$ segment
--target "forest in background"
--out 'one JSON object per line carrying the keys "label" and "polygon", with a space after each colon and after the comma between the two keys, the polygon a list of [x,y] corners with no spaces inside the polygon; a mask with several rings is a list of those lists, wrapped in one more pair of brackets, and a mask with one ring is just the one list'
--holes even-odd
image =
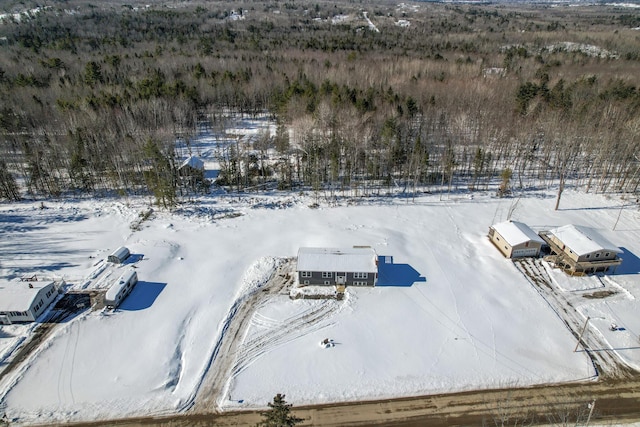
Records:
{"label": "forest in background", "polygon": [[232,145],[220,155],[221,173],[216,183],[234,191],[328,189],[366,196],[394,186],[411,195],[418,191],[444,191],[460,187],[473,191],[497,187],[500,194],[557,184],[560,194],[566,182],[587,191],[637,194],[640,181],[640,15],[633,9],[601,5],[579,7],[512,4],[379,3],[346,1],[147,2],[143,3],[69,1],[23,2],[3,6],[0,32],[0,199],[143,194],[153,194],[160,205],[171,208],[186,195],[209,191],[204,176],[180,177],[176,143],[189,145],[202,125],[224,128],[227,114],[268,115],[278,122],[277,133],[262,137],[250,147]]}

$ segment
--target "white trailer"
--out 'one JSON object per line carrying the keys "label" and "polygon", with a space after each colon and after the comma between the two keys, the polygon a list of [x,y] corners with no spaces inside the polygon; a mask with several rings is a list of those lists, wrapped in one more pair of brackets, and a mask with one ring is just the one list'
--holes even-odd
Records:
{"label": "white trailer", "polygon": [[117,249],[107,257],[108,262],[119,264],[123,263],[130,255],[130,253],[129,249],[123,246]]}
{"label": "white trailer", "polygon": [[104,298],[104,303],[107,308],[116,309],[120,304],[129,294],[138,281],[137,273],[134,269],[129,269],[118,278],[118,279],[107,291]]}

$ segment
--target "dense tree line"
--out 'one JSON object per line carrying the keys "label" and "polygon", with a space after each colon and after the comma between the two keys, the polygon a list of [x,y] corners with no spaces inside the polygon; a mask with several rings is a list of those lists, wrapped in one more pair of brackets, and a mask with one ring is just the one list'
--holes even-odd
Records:
{"label": "dense tree line", "polygon": [[[34,14],[0,21],[0,94],[5,101],[0,111],[0,198],[15,200],[23,195],[51,197],[73,193],[151,193],[163,206],[173,206],[180,196],[208,188],[178,174],[177,140],[190,144],[200,123],[223,127],[225,113],[268,114],[278,122],[278,133],[262,137],[252,148],[232,143],[221,155],[222,170],[218,183],[237,190],[274,187],[282,189],[302,188],[359,195],[378,194],[392,187],[408,193],[464,187],[473,190],[499,185],[500,193],[569,181],[589,191],[636,193],[640,182],[638,151],[640,124],[639,62],[638,17],[613,7],[539,8],[520,5],[480,6],[426,3],[369,5],[368,16],[377,28],[370,27],[359,4],[319,2],[180,3],[170,7],[163,5],[54,3]],[[277,162],[264,160],[269,149],[277,150]]]}

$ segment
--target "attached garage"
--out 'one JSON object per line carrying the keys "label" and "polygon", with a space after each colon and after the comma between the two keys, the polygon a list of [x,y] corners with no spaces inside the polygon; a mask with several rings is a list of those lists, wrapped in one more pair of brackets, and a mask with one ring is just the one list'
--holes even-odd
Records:
{"label": "attached garage", "polygon": [[540,250],[535,247],[531,247],[531,248],[522,249],[518,249],[512,250],[511,258],[524,257],[534,257],[538,255]]}

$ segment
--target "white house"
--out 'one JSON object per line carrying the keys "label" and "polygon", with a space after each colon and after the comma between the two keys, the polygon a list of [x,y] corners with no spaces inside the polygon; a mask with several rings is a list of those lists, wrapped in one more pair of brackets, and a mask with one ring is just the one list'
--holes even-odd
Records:
{"label": "white house", "polygon": [[8,282],[0,282],[0,324],[10,324],[18,322],[32,322],[36,320],[56,298],[58,292],[54,281],[10,281]]}
{"label": "white house", "polygon": [[195,156],[190,156],[189,158],[185,159],[179,168],[180,171],[187,170],[200,170],[200,171],[204,170],[204,161],[199,158]]}
{"label": "white house", "polygon": [[542,247],[545,243],[541,237],[527,225],[523,223],[515,221],[506,221],[491,226],[488,235],[493,244],[508,258],[514,258],[532,256],[538,256]]}
{"label": "white house", "polygon": [[378,278],[378,265],[376,252],[370,247],[336,248],[320,248],[304,247],[299,249],[297,265],[298,278],[301,285],[336,285],[375,286]]}

